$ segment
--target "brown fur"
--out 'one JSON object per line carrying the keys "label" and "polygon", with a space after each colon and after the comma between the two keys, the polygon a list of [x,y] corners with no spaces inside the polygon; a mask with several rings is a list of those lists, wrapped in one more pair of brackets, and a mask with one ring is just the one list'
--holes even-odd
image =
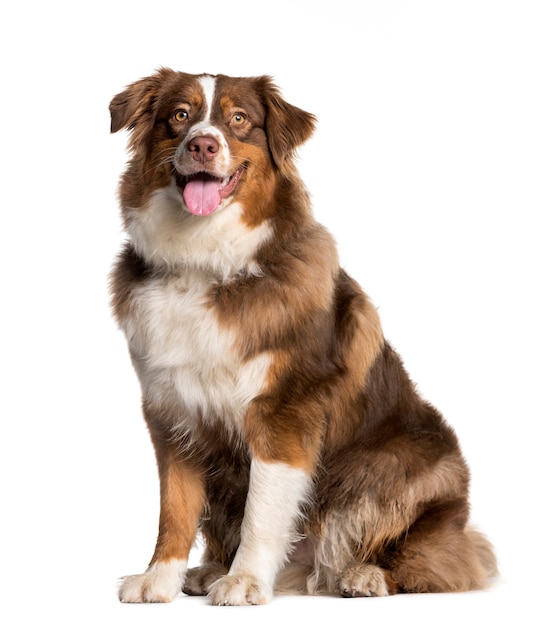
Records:
{"label": "brown fur", "polygon": [[[246,406],[242,427],[231,426],[224,416],[208,422],[170,397],[144,401],[144,411],[156,452],[161,480],[161,513],[159,537],[152,563],[172,558],[186,559],[199,524],[206,546],[204,565],[190,572],[183,588],[189,593],[206,593],[210,584],[228,570],[238,547],[249,479],[250,458],[281,462],[303,469],[313,477],[313,487],[295,530],[306,538],[297,545],[289,566],[300,572],[297,588],[355,596],[403,592],[469,590],[483,587],[496,569],[492,548],[484,538],[467,527],[469,473],[454,433],[435,408],[420,398],[396,353],[383,337],[377,313],[358,284],[340,269],[332,237],[312,218],[309,199],[293,165],[292,154],[313,132],[315,117],[285,102],[268,77],[237,79],[218,76],[214,122],[227,136],[231,155],[248,163],[234,197],[243,207],[241,222],[248,230],[269,222],[272,235],[258,246],[253,256],[256,271],[234,271],[229,277],[207,267],[196,268],[211,277],[205,299],[206,314],[212,314],[220,331],[234,336],[232,351],[244,365],[267,353],[272,361],[261,391]],[[173,176],[172,157],[186,134],[171,117],[176,106],[187,106],[193,122],[207,111],[197,85],[197,77],[165,69],[130,86],[111,102],[112,132],[129,127],[132,157],[121,183],[121,201],[126,229],[148,208],[152,192],[168,185]],[[140,328],[139,297],[156,281],[171,281],[183,265],[146,258],[129,243],[119,258],[112,276],[113,310],[122,328]],[[247,111],[247,122],[244,128],[228,129],[226,121],[236,108]],[[150,379],[131,348],[143,389]]]}

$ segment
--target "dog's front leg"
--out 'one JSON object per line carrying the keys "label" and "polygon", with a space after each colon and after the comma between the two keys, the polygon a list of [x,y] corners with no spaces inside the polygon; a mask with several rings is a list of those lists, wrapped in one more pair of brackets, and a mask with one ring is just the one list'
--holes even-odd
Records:
{"label": "dog's front leg", "polygon": [[306,497],[310,481],[309,473],[303,469],[282,462],[268,461],[252,458],[249,488],[241,531],[241,542],[228,574],[213,584],[208,595],[213,605],[253,605],[268,603],[272,596],[275,577],[283,563],[295,537],[295,524],[299,514],[300,506]]}
{"label": "dog's front leg", "polygon": [[148,421],[152,436],[158,463],[160,482],[160,514],[159,533],[153,557],[145,573],[124,577],[119,592],[121,602],[170,602],[181,590],[186,573],[188,556],[195,538],[198,520],[204,501],[204,480],[202,471],[186,458],[182,458],[179,451],[174,446],[158,436],[157,429],[151,428],[152,424]]}

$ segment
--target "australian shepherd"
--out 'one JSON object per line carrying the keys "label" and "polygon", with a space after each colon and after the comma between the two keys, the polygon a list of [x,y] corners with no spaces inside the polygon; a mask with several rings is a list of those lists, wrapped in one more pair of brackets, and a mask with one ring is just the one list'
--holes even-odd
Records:
{"label": "australian shepherd", "polygon": [[[119,598],[124,602],[169,602],[179,593],[206,595],[214,605],[264,604],[278,591],[346,596],[383,596],[400,592],[447,592],[482,588],[497,569],[491,545],[469,525],[469,472],[455,434],[436,409],[419,396],[395,351],[383,336],[378,314],[357,282],[340,267],[333,238],[312,216],[310,199],[293,161],[295,150],[312,135],[316,117],[286,102],[270,77],[234,78],[223,75],[194,75],[163,69],[128,86],[110,102],[111,132],[128,129],[131,158],[120,182],[120,201],[127,240],[111,275],[112,309],[125,336],[141,388],[143,411],[155,451],[160,479],[160,523],[155,550],[146,572],[121,579]],[[201,566],[187,570],[188,555],[199,531],[205,547]]]}

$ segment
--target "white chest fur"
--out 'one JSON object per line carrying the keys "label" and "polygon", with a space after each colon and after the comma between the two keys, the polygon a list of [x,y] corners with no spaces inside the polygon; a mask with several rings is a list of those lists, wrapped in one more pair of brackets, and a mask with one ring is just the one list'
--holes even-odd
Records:
{"label": "white chest fur", "polygon": [[187,266],[207,269],[225,278],[241,271],[253,273],[257,270],[255,263],[252,259],[259,246],[273,234],[269,222],[265,222],[254,228],[247,227],[242,220],[242,206],[238,203],[230,203],[210,216],[201,218],[192,215],[183,208],[183,202],[174,183],[159,189],[153,193],[147,206],[142,211],[131,209],[128,231],[134,247],[141,257],[158,266],[172,267]]}
{"label": "white chest fur", "polygon": [[216,316],[207,306],[211,283],[204,272],[189,270],[181,275],[156,279],[137,288],[134,298],[132,313],[125,323],[125,331],[145,397],[158,405],[174,410],[178,426],[193,417],[209,421],[220,419],[232,430],[241,428],[242,419],[247,405],[262,389],[271,360],[268,353],[244,362],[235,349],[233,333],[219,324]]}

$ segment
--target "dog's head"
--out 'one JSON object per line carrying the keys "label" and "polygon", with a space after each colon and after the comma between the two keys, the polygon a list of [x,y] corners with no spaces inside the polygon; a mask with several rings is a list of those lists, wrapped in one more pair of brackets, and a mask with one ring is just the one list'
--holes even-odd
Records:
{"label": "dog's head", "polygon": [[257,187],[278,173],[284,177],[292,176],[293,168],[292,160],[296,148],[310,137],[314,129],[315,117],[286,102],[269,77],[233,78],[222,75],[193,75],[162,69],[153,75],[133,83],[124,91],[113,98],[110,105],[112,133],[127,127],[131,131],[130,148],[138,165],[131,193],[142,198],[146,192],[167,185],[174,179],[187,209],[195,215],[208,215],[246,193],[245,186],[251,191],[254,181]]}

